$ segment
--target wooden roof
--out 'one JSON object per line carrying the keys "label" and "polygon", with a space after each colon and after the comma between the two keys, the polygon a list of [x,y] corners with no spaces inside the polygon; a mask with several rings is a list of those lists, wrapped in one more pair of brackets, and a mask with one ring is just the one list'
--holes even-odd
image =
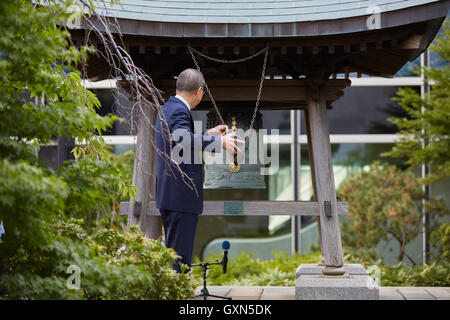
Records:
{"label": "wooden roof", "polygon": [[[117,17],[125,46],[135,63],[151,76],[157,86],[162,87],[170,94],[173,90],[171,82],[183,69],[195,66],[187,49],[188,44],[207,55],[227,60],[244,58],[270,44],[270,57],[266,72],[273,80],[275,76],[282,76],[284,85],[289,87],[301,85],[294,80],[312,76],[326,79],[339,73],[344,73],[347,79],[351,71],[372,76],[393,77],[406,62],[414,60],[428,47],[444,21],[450,6],[450,0],[435,1],[413,0],[389,0],[371,1],[333,0],[286,1],[257,0],[206,1],[202,0],[184,1],[173,0],[163,1],[121,0],[122,9],[108,9],[108,15]],[[220,64],[198,57],[199,64],[208,82],[215,81],[223,84],[223,91],[232,90],[237,79],[256,84],[260,76],[263,54],[242,64]],[[88,78],[94,81],[110,78],[110,65],[100,56],[91,56],[88,65]],[[374,2],[381,8],[381,26],[376,29],[367,29],[367,19],[370,14],[365,10]],[[71,31],[73,40],[84,41],[85,33],[82,27]],[[287,103],[301,106],[304,101],[292,96]],[[261,106],[274,104],[269,94]],[[253,89],[248,87],[248,96],[254,99]],[[251,98],[233,97],[244,102]],[[91,40],[96,43],[95,36],[91,35]],[[275,15],[279,20],[273,23]],[[247,22],[241,22],[246,16]],[[332,102],[336,97],[329,97]]]}
{"label": "wooden roof", "polygon": [[232,1],[218,0],[214,1],[198,0],[183,1],[179,0],[168,0],[164,1],[150,0],[122,0],[119,6],[108,8],[109,15],[120,18],[137,20],[182,23],[278,23],[312,21],[347,18],[367,15],[367,8],[375,4],[380,8],[382,13],[403,9],[439,1],[440,0],[380,0],[376,1],[344,0],[306,0],[301,1],[281,0],[236,0]]}
{"label": "wooden roof", "polygon": [[381,28],[386,28],[428,20],[446,15],[449,7],[449,1],[429,0],[387,0],[369,1],[347,0],[307,0],[299,1],[283,0],[279,1],[269,0],[220,0],[216,1],[196,0],[183,1],[177,0],[156,1],[152,0],[122,0],[121,4],[98,11],[104,15],[119,18],[124,34],[130,34],[148,36],[179,37],[281,37],[325,35],[364,31],[368,30],[366,22],[368,16],[373,13],[370,9],[375,3],[382,16]]}

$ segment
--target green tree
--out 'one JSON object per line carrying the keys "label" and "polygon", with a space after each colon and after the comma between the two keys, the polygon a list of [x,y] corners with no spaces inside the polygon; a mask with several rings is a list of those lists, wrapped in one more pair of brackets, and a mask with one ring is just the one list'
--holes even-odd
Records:
{"label": "green tree", "polygon": [[34,148],[40,143],[48,143],[51,137],[64,136],[76,137],[87,142],[85,153],[91,151],[100,156],[106,152],[104,143],[94,135],[111,126],[119,118],[114,115],[99,116],[94,109],[100,107],[100,103],[93,93],[83,87],[77,65],[87,58],[88,52],[93,52],[93,48],[85,46],[79,49],[69,44],[70,33],[58,27],[74,17],[67,9],[75,2],[67,1],[46,6],[36,7],[31,1],[21,0],[13,1],[3,1],[0,5],[0,28],[2,32],[0,39],[0,90],[2,94],[0,100],[0,109],[2,120],[0,124],[0,155],[11,160],[25,159],[33,163],[37,162]]}
{"label": "green tree", "polygon": [[[0,266],[8,266],[8,275],[0,275],[0,298],[49,299],[187,299],[191,293],[187,276],[173,272],[172,263],[175,253],[163,247],[159,242],[147,239],[134,227],[128,233],[115,226],[120,222],[114,204],[134,194],[136,190],[131,184],[132,152],[123,156],[126,162],[111,154],[100,134],[120,119],[112,113],[101,117],[95,110],[101,106],[95,95],[83,87],[79,65],[96,49],[86,46],[78,48],[71,45],[69,33],[61,26],[80,15],[69,8],[77,1],[45,1],[45,5],[37,5],[29,0],[0,1],[0,110],[0,219],[4,224],[5,231],[0,242]],[[86,143],[73,149],[76,161],[55,172],[43,164],[35,155],[40,143],[47,144],[52,137],[75,137]],[[66,287],[67,269],[71,264],[81,268],[81,291]],[[83,220],[72,220],[73,216]]]}
{"label": "green tree", "polygon": [[112,124],[118,118],[112,115],[103,117],[97,115],[95,108],[100,106],[98,99],[82,86],[80,75],[78,71],[66,72],[70,70],[76,70],[76,64],[82,60],[91,49],[84,47],[79,50],[68,43],[69,33],[57,26],[71,18],[68,8],[73,2],[69,1],[48,6],[36,7],[31,1],[21,0],[0,2],[0,28],[2,32],[0,39],[0,128],[0,149],[2,180],[0,195],[0,219],[4,222],[6,233],[3,237],[2,247],[11,251],[23,246],[41,245],[47,234],[46,227],[50,221],[63,213],[65,200],[68,195],[67,185],[50,171],[42,166],[35,153],[40,143],[48,143],[50,138],[58,136],[78,137],[87,141],[86,154],[94,154],[94,149],[98,157],[106,153],[105,144],[95,138],[96,130],[100,133]]}
{"label": "green tree", "polygon": [[[414,259],[407,254],[405,250],[407,244],[419,235],[422,216],[421,209],[424,195],[419,182],[412,172],[406,171],[404,172],[392,165],[375,162],[371,166],[369,171],[359,171],[342,183],[337,192],[340,199],[349,203],[349,221],[343,221],[343,244],[354,248],[369,249],[376,247],[380,240],[387,240],[394,239],[399,243],[398,261],[402,262],[405,255],[415,265]],[[446,213],[443,201],[435,199],[430,199],[425,204],[429,214],[433,213],[433,217],[437,217]]]}
{"label": "green tree", "polygon": [[437,53],[444,64],[441,68],[426,67],[420,68],[414,72],[419,77],[422,71],[427,81],[434,81],[430,91],[422,98],[419,93],[408,87],[398,89],[397,96],[391,99],[397,102],[407,112],[407,116],[401,117],[392,117],[387,119],[398,127],[401,138],[395,144],[391,151],[383,154],[384,156],[399,157],[406,157],[409,166],[419,166],[425,163],[432,169],[422,182],[427,185],[450,176],[450,68],[448,62],[450,58],[450,44],[449,37],[450,29],[448,18],[443,25],[443,34],[441,38],[437,37],[434,43],[429,46],[431,51]]}
{"label": "green tree", "polygon": [[438,249],[438,253],[435,260],[450,263],[450,224],[446,222],[441,224],[439,228],[431,233],[431,241],[434,246]]}
{"label": "green tree", "polygon": [[61,178],[66,182],[69,189],[68,196],[65,201],[65,214],[69,217],[84,219],[86,229],[93,230],[98,226],[101,219],[106,219],[110,221],[110,225],[126,225],[126,217],[118,217],[118,204],[122,201],[128,201],[131,195],[130,192],[135,192],[136,188],[131,183],[132,168],[134,159],[134,151],[130,150],[120,155],[108,154],[99,159],[89,157],[85,157],[67,166],[60,167],[56,173]]}

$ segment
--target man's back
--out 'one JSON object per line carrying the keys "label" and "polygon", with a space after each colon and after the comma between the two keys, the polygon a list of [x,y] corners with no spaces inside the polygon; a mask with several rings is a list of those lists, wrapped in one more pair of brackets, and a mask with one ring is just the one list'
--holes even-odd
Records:
{"label": "man's back", "polygon": [[[201,151],[210,143],[220,142],[220,138],[216,141],[214,136],[204,136],[192,133],[194,128],[192,117],[188,109],[181,100],[171,96],[163,107],[156,120],[155,143],[158,150],[156,160],[157,198],[157,208],[193,213],[202,213],[203,209],[202,168],[200,163],[195,163],[196,153],[200,150],[194,150],[195,143],[201,143]],[[183,143],[183,150],[178,150],[174,153],[183,158],[183,151],[185,151],[189,154],[185,157],[187,163],[177,163],[170,159],[171,150],[169,141],[169,133],[173,133],[177,130],[183,134],[183,139],[188,139],[188,141],[178,141]],[[172,148],[178,143],[172,138]],[[218,145],[219,151],[221,146]],[[180,173],[181,170],[184,174]]]}

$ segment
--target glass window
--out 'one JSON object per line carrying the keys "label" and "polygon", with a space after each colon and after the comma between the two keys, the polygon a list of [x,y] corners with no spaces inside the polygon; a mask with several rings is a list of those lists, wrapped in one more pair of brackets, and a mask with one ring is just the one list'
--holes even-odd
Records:
{"label": "glass window", "polygon": [[449,62],[442,57],[442,56],[437,53],[430,51],[430,66],[434,68],[438,68],[439,69],[445,67],[448,63]]}
{"label": "glass window", "polygon": [[[396,127],[386,120],[388,117],[397,116],[406,116],[405,112],[396,102],[391,100],[395,95],[399,87],[391,86],[383,86],[381,87],[349,87],[344,90],[344,95],[332,104],[333,108],[328,111],[328,117],[330,132],[332,134],[392,134],[397,132]],[[305,135],[306,129],[304,115],[302,115],[301,132]],[[415,90],[420,94],[420,87],[411,87]]]}
{"label": "glass window", "polygon": [[415,60],[406,62],[404,66],[395,74],[395,77],[414,77],[421,76],[414,73],[414,70],[420,70],[420,54]]}
{"label": "glass window", "polygon": [[263,124],[263,128],[268,129],[279,129],[279,134],[290,134],[290,110],[261,110]]}
{"label": "glass window", "polygon": [[[268,133],[270,133],[270,129],[279,129],[279,134],[290,134],[290,110],[260,110],[262,117],[262,124],[263,128],[268,130]],[[206,130],[206,125],[207,115],[209,111],[201,110],[192,110],[192,116],[194,121],[202,121],[202,130]],[[228,124],[229,128],[232,124]]]}
{"label": "glass window", "polygon": [[[381,157],[381,153],[391,150],[393,144],[388,143],[378,144],[374,143],[360,144],[355,143],[351,144],[331,144],[331,148],[333,160],[333,168],[336,188],[338,188],[343,181],[349,177],[356,171],[371,164],[374,160],[381,160],[385,162],[399,165],[403,165],[404,159],[397,159]],[[313,201],[314,197],[309,159],[308,154],[308,146],[305,144],[301,144],[301,164],[299,173],[300,177],[299,195],[299,199],[303,201]],[[301,223],[303,229],[316,221],[316,217],[302,216]],[[290,233],[290,225],[286,222],[284,228],[279,228],[286,233]],[[304,249],[308,250],[309,248]]]}
{"label": "glass window", "polygon": [[[401,159],[386,157],[381,157],[381,153],[389,151],[393,148],[393,143],[350,143],[346,144],[331,144],[331,148],[335,183],[337,189],[343,181],[349,177],[355,172],[377,160],[397,165],[398,166],[404,168],[405,159]],[[301,159],[300,182],[300,200],[309,201],[313,200],[313,192],[309,159],[308,152],[308,148],[306,144],[301,144]]]}
{"label": "glass window", "polygon": [[[194,247],[194,256],[205,258],[209,256],[209,252],[204,252],[205,247],[214,239],[223,237],[251,239],[257,237],[266,237],[270,236],[272,232],[279,229],[286,222],[278,216],[216,216],[200,216],[197,229]],[[265,176],[266,189],[204,189],[204,201],[213,200],[284,200],[292,200],[292,189],[290,161],[291,157],[289,144],[279,145],[279,168],[277,174]]]}
{"label": "glass window", "polygon": [[[214,248],[214,239],[219,238],[239,239],[238,246],[241,250],[252,251],[254,256],[265,259],[270,257],[271,251],[276,250],[290,252],[291,248],[290,236],[291,230],[290,218],[282,216],[258,217],[200,217],[195,242],[195,254],[204,258],[209,257],[209,252],[203,252]],[[383,152],[391,150],[393,143],[374,144],[355,143],[351,144],[331,144],[336,188],[356,170],[369,165],[375,160],[380,159],[389,163],[402,164],[402,160],[386,158],[379,156]],[[292,200],[292,184],[290,176],[290,145],[283,145],[280,160],[280,169],[277,175],[269,177],[268,194],[270,200]],[[313,200],[313,191],[307,145],[302,143],[301,148],[300,187],[300,200],[307,201]],[[310,244],[318,241],[318,234],[314,223],[317,218],[302,216],[301,222],[302,226],[302,251],[308,251]],[[248,194],[236,198],[249,199]],[[230,193],[239,193],[241,190],[231,190]],[[235,251],[233,255],[239,255]]]}
{"label": "glass window", "polygon": [[135,148],[135,146],[134,145],[124,144],[117,144],[115,145],[114,146],[114,153],[118,155],[124,153],[129,150],[134,150]]}
{"label": "glass window", "polygon": [[[89,90],[92,91],[96,96],[100,102],[101,106],[101,108],[97,109],[95,109],[97,114],[104,116],[110,113],[113,113],[113,106],[115,101],[111,90],[109,89],[93,89]],[[115,134],[115,124],[113,124],[113,126],[107,130],[102,132],[103,135],[110,135]]]}
{"label": "glass window", "polygon": [[[137,134],[137,126],[139,117],[139,113],[136,108],[132,108],[133,104],[134,103],[128,100],[129,94],[123,89],[116,90],[106,89],[88,89],[93,92],[99,100],[102,108],[96,109],[97,114],[104,116],[110,113],[115,114],[120,117],[126,119],[128,123],[122,123],[118,121],[115,122],[111,128],[103,132],[103,135],[133,135]],[[132,133],[130,130],[130,125],[128,124],[132,119],[131,114],[132,109],[134,111],[134,128]]]}

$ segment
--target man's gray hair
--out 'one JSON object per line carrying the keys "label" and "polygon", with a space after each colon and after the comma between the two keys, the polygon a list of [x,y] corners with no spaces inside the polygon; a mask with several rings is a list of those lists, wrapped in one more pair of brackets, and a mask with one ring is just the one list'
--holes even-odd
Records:
{"label": "man's gray hair", "polygon": [[176,91],[179,92],[194,92],[200,88],[205,82],[203,75],[200,71],[196,70],[197,69],[188,68],[179,74],[179,75],[176,82]]}

